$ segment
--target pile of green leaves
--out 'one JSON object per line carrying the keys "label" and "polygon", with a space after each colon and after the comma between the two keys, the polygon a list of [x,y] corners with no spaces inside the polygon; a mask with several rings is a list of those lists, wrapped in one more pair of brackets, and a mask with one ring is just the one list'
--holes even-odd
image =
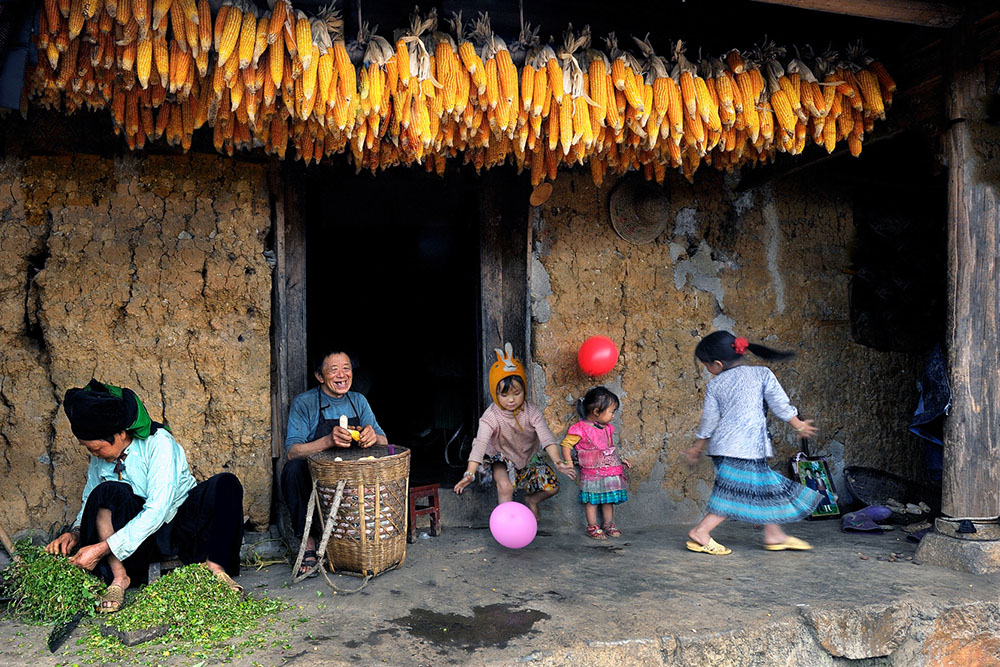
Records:
{"label": "pile of green leaves", "polygon": [[276,600],[244,597],[228,588],[203,564],[193,564],[174,570],[142,589],[118,612],[108,617],[107,624],[123,632],[148,629],[169,624],[170,630],[161,642],[193,642],[204,646],[214,644],[242,634],[255,627],[260,618],[283,609],[285,604]]}
{"label": "pile of green leaves", "polygon": [[21,540],[15,546],[15,554],[20,558],[8,568],[5,582],[6,592],[12,599],[12,607],[18,616],[28,622],[57,625],[67,621],[82,610],[86,615],[94,615],[97,599],[104,593],[105,585],[101,580],[82,569],[70,564],[66,557],[48,554],[42,548],[31,545],[29,541]]}

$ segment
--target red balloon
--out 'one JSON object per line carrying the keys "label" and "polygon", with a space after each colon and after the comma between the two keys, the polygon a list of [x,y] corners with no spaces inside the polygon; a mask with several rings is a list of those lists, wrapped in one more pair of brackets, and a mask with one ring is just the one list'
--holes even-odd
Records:
{"label": "red balloon", "polygon": [[579,366],[584,373],[592,377],[600,376],[612,370],[615,366],[619,357],[619,352],[614,342],[605,336],[594,336],[589,338],[580,346],[577,357]]}

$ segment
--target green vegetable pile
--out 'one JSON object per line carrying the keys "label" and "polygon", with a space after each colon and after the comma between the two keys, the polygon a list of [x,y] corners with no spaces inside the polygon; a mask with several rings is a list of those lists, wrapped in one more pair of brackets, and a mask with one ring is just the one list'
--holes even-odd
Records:
{"label": "green vegetable pile", "polygon": [[279,600],[244,598],[220,582],[204,564],[193,564],[174,570],[142,589],[118,612],[108,616],[107,624],[122,632],[148,629],[169,624],[170,630],[161,641],[191,642],[203,645],[211,645],[242,634],[254,628],[261,617],[285,608]]}
{"label": "green vegetable pile", "polygon": [[70,564],[67,558],[46,553],[42,547],[33,546],[25,539],[15,545],[15,553],[20,559],[7,569],[6,592],[13,599],[12,606],[18,616],[29,622],[58,625],[67,621],[82,610],[85,615],[94,616],[96,602],[105,589],[105,584],[99,579],[80,568]]}

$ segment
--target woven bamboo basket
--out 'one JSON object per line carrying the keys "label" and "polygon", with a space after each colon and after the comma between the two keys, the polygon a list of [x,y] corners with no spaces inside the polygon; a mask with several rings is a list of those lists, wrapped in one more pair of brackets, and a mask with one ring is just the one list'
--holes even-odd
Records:
{"label": "woven bamboo basket", "polygon": [[[367,577],[372,577],[401,565],[405,558],[407,527],[407,511],[410,452],[406,447],[377,445],[367,448],[354,448],[323,452],[309,458],[309,467],[317,488],[319,511],[324,522],[334,501],[338,481],[346,481],[339,510],[334,518],[326,551],[328,561],[336,571]],[[372,460],[358,460],[369,456],[377,457]]]}

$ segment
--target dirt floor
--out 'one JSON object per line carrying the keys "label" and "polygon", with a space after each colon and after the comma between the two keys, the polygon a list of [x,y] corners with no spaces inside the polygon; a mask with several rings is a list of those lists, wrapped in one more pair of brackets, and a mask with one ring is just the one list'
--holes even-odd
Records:
{"label": "dirt floor", "polygon": [[[408,548],[404,566],[374,579],[356,595],[335,594],[320,577],[290,587],[288,565],[244,571],[241,581],[251,593],[278,597],[292,606],[261,630],[261,642],[235,644],[230,660],[239,665],[434,664],[563,664],[798,665],[840,664],[845,658],[870,659],[863,664],[1000,664],[1000,575],[974,576],[913,562],[916,546],[898,529],[881,535],[841,533],[838,521],[805,522],[788,530],[816,546],[811,552],[770,552],[762,550],[759,530],[728,522],[715,531],[716,538],[733,549],[732,556],[716,557],[685,551],[686,527],[677,525],[631,530],[627,525],[621,538],[599,543],[561,523],[543,518],[537,538],[526,548],[515,551],[498,546],[487,529],[446,527],[442,537],[423,537]],[[78,628],[57,657],[44,648],[48,628],[31,627],[0,619],[0,664],[67,665],[86,663],[88,656],[79,640],[89,633],[87,626]],[[151,646],[132,660],[148,664],[214,664],[217,659],[165,654],[169,647]],[[357,587],[357,578],[335,576],[338,587]]]}

